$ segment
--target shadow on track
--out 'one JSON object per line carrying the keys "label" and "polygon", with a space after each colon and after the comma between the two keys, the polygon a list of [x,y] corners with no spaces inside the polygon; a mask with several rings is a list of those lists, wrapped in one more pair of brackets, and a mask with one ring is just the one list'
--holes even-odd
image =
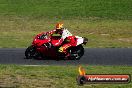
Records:
{"label": "shadow on track", "polygon": [[[58,59],[45,58],[32,58],[30,59],[39,60],[44,60],[42,61],[47,60],[52,61],[50,60],[55,61],[77,61],[79,60],[72,59],[62,58],[64,59],[60,59],[56,58]],[[27,59],[28,60],[25,56],[24,59]]]}

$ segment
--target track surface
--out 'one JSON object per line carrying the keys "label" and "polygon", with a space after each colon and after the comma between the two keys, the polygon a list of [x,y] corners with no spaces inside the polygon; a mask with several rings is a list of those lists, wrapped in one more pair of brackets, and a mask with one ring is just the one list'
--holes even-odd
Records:
{"label": "track surface", "polygon": [[0,51],[0,64],[12,64],[29,65],[76,65],[80,64],[97,65],[128,65],[132,66],[132,48],[112,48],[114,49],[110,48],[85,48],[85,53],[83,57],[79,60],[58,60],[60,61],[52,60],[43,60],[27,59],[23,59],[25,58],[24,54],[25,50],[24,48],[1,48]]}

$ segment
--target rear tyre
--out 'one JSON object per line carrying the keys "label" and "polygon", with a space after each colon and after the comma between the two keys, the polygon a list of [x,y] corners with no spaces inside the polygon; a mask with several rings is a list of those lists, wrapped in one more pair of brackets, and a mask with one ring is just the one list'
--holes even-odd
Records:
{"label": "rear tyre", "polygon": [[72,48],[69,50],[70,54],[71,54],[69,58],[76,60],[79,60],[84,54],[84,49],[82,45],[79,45],[79,46]]}
{"label": "rear tyre", "polygon": [[36,55],[36,51],[34,46],[30,46],[26,49],[25,53],[26,59],[31,59],[35,57]]}

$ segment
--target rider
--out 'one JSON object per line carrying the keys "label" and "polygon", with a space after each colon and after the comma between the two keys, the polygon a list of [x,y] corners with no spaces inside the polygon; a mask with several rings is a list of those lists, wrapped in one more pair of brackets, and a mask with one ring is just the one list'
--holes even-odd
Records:
{"label": "rider", "polygon": [[[63,33],[65,29],[63,26],[63,23],[57,23],[55,29],[49,32],[46,33],[48,34],[52,34],[50,35],[55,34],[60,34],[62,36]],[[59,48],[58,52],[68,54],[66,53],[67,47],[68,49],[71,45],[71,43],[67,43],[63,45]],[[65,39],[61,38],[58,43],[60,46],[64,40]]]}

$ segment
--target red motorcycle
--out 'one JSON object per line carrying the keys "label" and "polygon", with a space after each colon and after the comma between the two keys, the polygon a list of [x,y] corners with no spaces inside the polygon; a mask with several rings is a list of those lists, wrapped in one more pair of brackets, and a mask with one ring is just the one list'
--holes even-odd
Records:
{"label": "red motorcycle", "polygon": [[[47,33],[43,32],[37,35],[34,39],[31,46],[28,47],[25,52],[25,55],[27,59],[36,58],[46,58],[59,59],[63,59],[67,58],[68,59],[72,59],[79,60],[84,54],[84,49],[82,45],[84,44],[85,45],[88,41],[88,39],[84,37],[74,36],[66,29],[64,30],[62,35],[55,34],[51,35],[45,34]],[[72,46],[68,48],[66,52],[68,52],[66,53],[70,55],[67,57],[68,56],[64,53],[62,53],[58,52],[58,50],[62,45],[72,41],[74,40],[74,45],[72,42]],[[57,43],[59,42],[62,37],[65,40],[60,44]]]}

